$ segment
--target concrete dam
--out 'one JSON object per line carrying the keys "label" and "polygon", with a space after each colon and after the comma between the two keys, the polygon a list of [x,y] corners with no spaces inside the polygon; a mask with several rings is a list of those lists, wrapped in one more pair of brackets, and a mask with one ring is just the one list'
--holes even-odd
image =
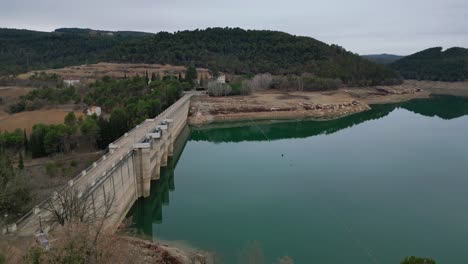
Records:
{"label": "concrete dam", "polygon": [[176,102],[155,118],[146,120],[109,145],[109,152],[73,179],[69,181],[67,186],[60,190],[55,192],[51,198],[37,206],[14,224],[8,226],[4,232],[22,236],[34,235],[41,230],[47,232],[58,223],[49,220],[54,219],[54,212],[49,209],[51,205],[55,207],[63,197],[63,192],[73,190],[79,199],[89,201],[89,209],[87,213],[98,218],[105,215],[104,224],[105,229],[113,231],[118,227],[136,200],[141,197],[148,197],[150,193],[151,181],[160,179],[160,168],[167,166],[169,156],[174,154],[174,143],[186,125],[190,102],[190,98],[196,93],[187,93]]}

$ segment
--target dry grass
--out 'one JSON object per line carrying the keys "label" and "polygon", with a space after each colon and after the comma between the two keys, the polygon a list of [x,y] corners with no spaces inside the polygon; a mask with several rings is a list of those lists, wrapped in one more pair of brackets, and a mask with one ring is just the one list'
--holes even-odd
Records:
{"label": "dry grass", "polygon": [[[64,110],[58,109],[48,109],[50,110],[45,110],[27,111],[11,115],[5,114],[7,113],[0,114],[0,131],[12,131],[18,128],[22,129],[26,129],[27,133],[30,133],[34,124],[42,123],[43,124],[61,124],[64,122],[64,118],[67,114],[69,112]],[[76,117],[84,115],[80,112],[79,112],[75,112]]]}

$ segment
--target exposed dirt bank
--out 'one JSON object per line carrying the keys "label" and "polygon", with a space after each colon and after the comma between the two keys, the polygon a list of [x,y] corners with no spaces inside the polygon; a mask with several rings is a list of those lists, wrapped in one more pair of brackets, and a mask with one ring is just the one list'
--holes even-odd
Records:
{"label": "exposed dirt bank", "polygon": [[210,260],[209,253],[195,250],[178,246],[174,247],[167,244],[150,242],[145,240],[132,237],[124,237],[121,237],[121,239],[128,242],[130,247],[134,247],[139,252],[140,256],[144,256],[145,263],[189,264],[203,264],[210,263],[209,258]]}
{"label": "exposed dirt bank", "polygon": [[203,125],[216,122],[225,122],[270,119],[288,119],[305,118],[321,120],[335,119],[358,112],[369,110],[371,104],[392,103],[400,102],[418,98],[428,98],[432,94],[444,94],[462,96],[468,96],[468,82],[452,83],[420,81],[405,81],[403,85],[388,86],[344,88],[335,91],[317,92],[294,92],[290,93],[275,91],[258,92],[248,96],[217,97],[199,96],[192,99],[189,115],[189,125]]}
{"label": "exposed dirt bank", "polygon": [[[164,243],[152,242],[137,238],[124,236],[112,235],[104,235],[105,237],[101,239],[110,244],[101,248],[101,253],[112,254],[113,261],[117,260],[117,263],[131,263],[166,264],[202,264],[213,263],[212,258],[208,252],[200,251],[194,249],[174,247]],[[34,237],[4,236],[0,235],[0,257],[4,258],[2,263],[22,263],[24,257],[33,246],[38,246]],[[50,245],[53,250],[61,247],[60,243],[68,237],[56,237],[50,234]]]}

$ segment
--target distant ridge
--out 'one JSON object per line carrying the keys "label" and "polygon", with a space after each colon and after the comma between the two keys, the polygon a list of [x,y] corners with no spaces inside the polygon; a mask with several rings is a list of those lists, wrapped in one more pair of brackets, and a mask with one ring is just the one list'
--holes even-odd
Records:
{"label": "distant ridge", "polygon": [[146,37],[152,35],[154,35],[154,33],[150,33],[135,31],[115,31],[97,30],[86,28],[61,28],[54,30],[54,32],[59,33],[81,34],[98,35],[105,35],[110,36],[117,35],[115,36],[134,37]]}
{"label": "distant ridge", "polygon": [[379,54],[363,55],[361,56],[371,61],[380,64],[389,64],[394,62],[404,57],[405,56],[390,54],[382,53],[384,54]]}
{"label": "distant ridge", "polygon": [[391,64],[392,68],[398,71],[407,79],[429,80],[436,81],[462,81],[468,79],[468,49],[459,47],[454,47],[443,51],[442,47],[433,47],[405,57]]}

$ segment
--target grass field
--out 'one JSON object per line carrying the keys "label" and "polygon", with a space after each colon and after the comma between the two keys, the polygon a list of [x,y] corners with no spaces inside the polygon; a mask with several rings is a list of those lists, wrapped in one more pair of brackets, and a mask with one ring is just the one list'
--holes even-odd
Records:
{"label": "grass field", "polygon": [[[42,123],[45,124],[61,124],[64,122],[64,118],[68,112],[64,110],[58,109],[51,109],[47,110],[43,110],[29,111],[18,113],[11,115],[5,113],[0,112],[0,131],[12,131],[17,128],[26,129],[26,133],[30,133],[34,124]],[[79,112],[75,112],[77,117],[83,115],[83,113]]]}

